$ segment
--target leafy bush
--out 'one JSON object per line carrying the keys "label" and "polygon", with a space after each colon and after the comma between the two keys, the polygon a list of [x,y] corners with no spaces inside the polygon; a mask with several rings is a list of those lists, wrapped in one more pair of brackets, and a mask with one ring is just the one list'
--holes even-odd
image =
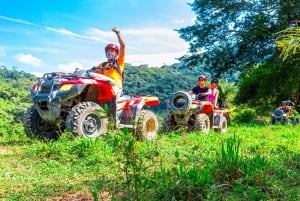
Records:
{"label": "leafy bush", "polygon": [[234,119],[237,123],[248,123],[253,122],[253,121],[256,117],[257,115],[254,109],[245,109],[238,112],[237,113]]}

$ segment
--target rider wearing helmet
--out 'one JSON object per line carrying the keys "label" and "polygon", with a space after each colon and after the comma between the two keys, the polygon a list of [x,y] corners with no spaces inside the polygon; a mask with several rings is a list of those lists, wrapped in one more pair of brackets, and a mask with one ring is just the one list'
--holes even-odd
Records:
{"label": "rider wearing helmet", "polygon": [[91,70],[95,72],[106,76],[112,79],[115,83],[113,87],[114,93],[115,91],[115,96],[112,100],[108,102],[109,110],[110,115],[114,117],[116,120],[116,117],[117,99],[121,96],[123,88],[123,76],[125,57],[125,44],[120,34],[120,31],[116,28],[118,27],[114,27],[113,26],[112,31],[116,33],[119,42],[120,48],[116,44],[112,43],[107,44],[105,48],[105,53],[107,58],[107,62],[99,63],[97,67],[93,67]]}
{"label": "rider wearing helmet", "polygon": [[282,101],[280,107],[279,108],[285,113],[291,114],[291,105],[290,101]]}
{"label": "rider wearing helmet", "polygon": [[105,52],[107,59],[107,61],[99,64],[98,65],[95,69],[91,69],[96,73],[102,74],[114,80],[119,90],[117,90],[116,94],[121,94],[123,86],[122,87],[123,81],[124,62],[125,60],[125,44],[120,34],[120,32],[116,27],[112,27],[112,31],[116,33],[120,45],[120,49],[117,44],[111,43],[107,44],[105,48]]}
{"label": "rider wearing helmet", "polygon": [[198,78],[198,85],[193,88],[193,89],[188,92],[191,94],[195,94],[199,97],[197,97],[198,100],[207,101],[207,98],[210,93],[209,87],[207,86],[206,85],[207,77],[204,75],[200,75]]}
{"label": "rider wearing helmet", "polygon": [[106,56],[108,60],[108,61],[112,61],[116,59],[116,58],[119,54],[119,48],[116,44],[112,43],[110,43],[106,45],[105,50]]}

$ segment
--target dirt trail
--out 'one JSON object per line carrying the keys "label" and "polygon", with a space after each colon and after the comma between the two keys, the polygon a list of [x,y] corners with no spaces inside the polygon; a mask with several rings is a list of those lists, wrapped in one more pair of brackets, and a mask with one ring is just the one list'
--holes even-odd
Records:
{"label": "dirt trail", "polygon": [[4,146],[0,145],[0,157],[11,155],[15,154],[17,151],[21,149],[21,147],[16,145],[12,145]]}

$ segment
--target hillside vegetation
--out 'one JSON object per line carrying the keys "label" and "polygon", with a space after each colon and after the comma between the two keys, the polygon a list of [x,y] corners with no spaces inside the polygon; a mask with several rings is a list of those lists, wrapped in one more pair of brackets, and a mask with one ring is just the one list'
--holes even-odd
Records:
{"label": "hillside vegetation", "polygon": [[[231,103],[232,113],[235,117],[226,134],[220,134],[212,131],[208,134],[196,133],[187,133],[181,130],[167,134],[159,131],[159,137],[153,142],[143,142],[137,141],[133,134],[126,130],[118,131],[112,131],[105,137],[92,140],[88,139],[72,138],[68,133],[64,133],[58,141],[40,141],[29,139],[25,134],[21,123],[22,115],[31,104],[28,88],[36,78],[27,73],[1,69],[0,142],[0,200],[176,200],[299,200],[300,190],[300,149],[299,145],[300,135],[300,126],[289,126],[247,123],[241,123],[256,117],[256,110],[250,109],[243,106],[238,109]],[[176,90],[183,90],[189,87],[194,75],[181,80],[182,72],[169,67],[161,68],[131,67],[126,76],[129,94],[155,94],[163,99]],[[154,82],[159,77],[162,82]],[[234,99],[231,93],[229,101]],[[135,78],[133,82],[127,81]]]}

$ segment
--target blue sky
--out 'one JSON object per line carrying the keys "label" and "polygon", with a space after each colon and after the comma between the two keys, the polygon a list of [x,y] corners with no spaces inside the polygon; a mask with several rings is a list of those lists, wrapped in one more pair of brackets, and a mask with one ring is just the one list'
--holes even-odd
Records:
{"label": "blue sky", "polygon": [[0,0],[0,64],[9,67],[15,66],[19,70],[39,75],[46,72],[58,71],[71,72],[76,68],[88,69],[105,60],[104,48],[107,43],[112,42],[117,43],[117,39],[111,28],[117,25],[126,43],[126,62],[135,65],[147,64],[151,66],[161,66],[165,63],[169,65],[177,62],[176,58],[188,53],[188,44],[173,30],[194,24],[194,14],[187,2],[191,4],[192,0],[158,0],[154,1],[148,0]]}

